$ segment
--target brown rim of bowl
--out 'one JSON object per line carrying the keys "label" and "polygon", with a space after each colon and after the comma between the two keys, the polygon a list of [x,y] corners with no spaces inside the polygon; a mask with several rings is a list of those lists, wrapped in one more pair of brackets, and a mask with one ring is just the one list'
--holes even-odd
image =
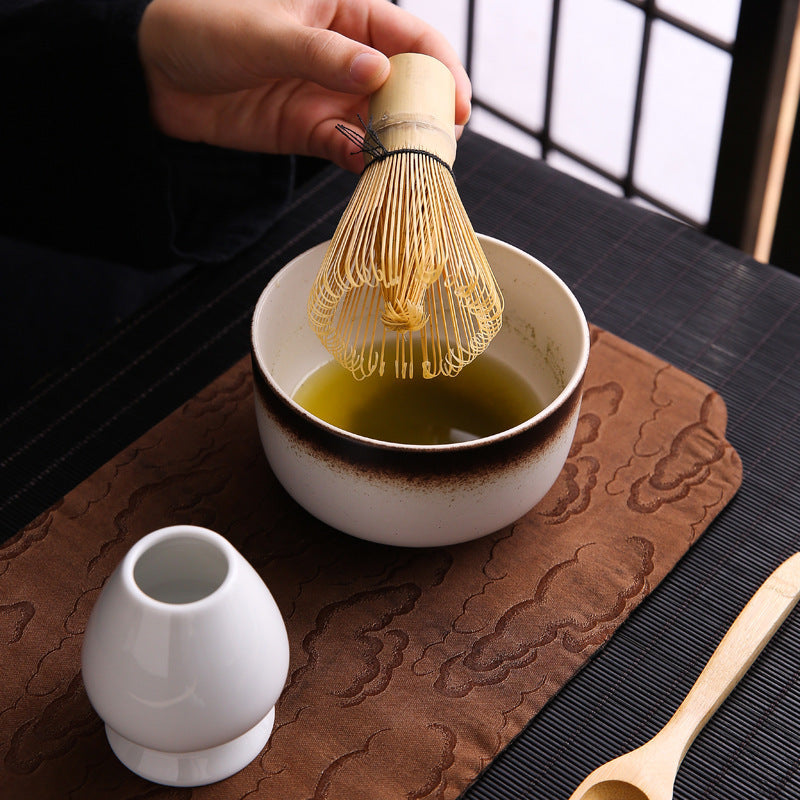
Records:
{"label": "brown rim of bowl", "polygon": [[[292,269],[296,262],[308,254],[308,250],[299,254],[273,275],[256,302],[251,323],[251,358],[254,372],[286,406],[290,410],[313,428],[325,431],[347,441],[368,445],[373,448],[402,452],[465,452],[511,438],[528,429],[538,427],[572,398],[576,390],[581,388],[589,357],[590,339],[588,324],[581,306],[565,282],[552,270],[536,258],[514,246],[488,236],[478,234],[479,241],[491,243],[520,254],[527,259],[531,259],[560,285],[578,315],[583,335],[579,361],[569,380],[559,394],[536,415],[512,428],[476,440],[446,444],[422,445],[385,441],[362,436],[333,425],[313,415],[295,401],[277,383],[263,364],[255,336],[257,319],[269,294],[281,275]],[[314,247],[319,247],[328,243],[323,242]]]}

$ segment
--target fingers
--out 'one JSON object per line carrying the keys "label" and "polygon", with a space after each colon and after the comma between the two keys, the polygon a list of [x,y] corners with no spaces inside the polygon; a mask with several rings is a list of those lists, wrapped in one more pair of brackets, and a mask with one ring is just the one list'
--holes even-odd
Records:
{"label": "fingers", "polygon": [[277,77],[300,77],[314,82],[334,91],[362,95],[371,93],[379,87],[389,74],[389,62],[386,55],[364,44],[334,31],[301,25],[289,26],[275,44],[273,74]]}
{"label": "fingers", "polygon": [[471,85],[458,56],[440,32],[386,0],[152,0],[145,12],[139,30],[139,51],[148,85],[152,112],[157,125],[170,135],[226,146],[277,152],[302,152],[321,155],[352,171],[361,170],[362,158],[351,153],[353,146],[334,129],[337,119],[353,126],[356,111],[366,110],[368,96],[380,87],[389,73],[388,57],[403,52],[418,52],[438,58],[452,71],[456,84],[456,132],[469,118]]}
{"label": "fingers", "polygon": [[456,123],[464,126],[470,115],[471,83],[456,53],[445,37],[436,29],[386,0],[338,0],[334,14],[328,18],[314,19],[307,10],[305,18],[286,18],[281,30],[275,28],[273,19],[269,32],[271,57],[266,69],[273,76],[300,76],[333,90],[357,94],[371,94],[383,83],[389,72],[387,57],[404,52],[417,52],[429,55],[443,62],[453,73],[456,85]]}
{"label": "fingers", "polygon": [[383,54],[364,51],[356,56],[351,63],[349,71],[351,80],[358,89],[357,93],[361,92],[368,94],[374,91],[382,84],[389,72],[389,61]]}
{"label": "fingers", "polygon": [[344,34],[356,37],[363,36],[362,41],[369,41],[372,46],[389,56],[404,52],[417,52],[432,56],[448,66],[454,76],[456,85],[456,125],[464,126],[470,117],[472,89],[470,80],[456,52],[443,34],[423,21],[391,3],[381,0],[340,0],[339,6],[349,7],[354,4],[360,8],[365,18],[359,21],[357,17],[343,20],[352,24],[349,31],[339,27],[335,28]]}

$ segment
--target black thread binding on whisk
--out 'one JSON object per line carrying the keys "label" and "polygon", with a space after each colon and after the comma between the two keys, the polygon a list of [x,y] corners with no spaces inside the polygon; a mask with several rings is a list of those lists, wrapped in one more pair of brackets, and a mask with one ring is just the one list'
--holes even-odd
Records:
{"label": "black thread binding on whisk", "polygon": [[403,154],[418,154],[428,157],[442,165],[453,175],[452,167],[443,159],[434,153],[425,150],[413,148],[399,148],[395,150],[388,150],[379,138],[372,125],[372,120],[365,124],[362,118],[359,114],[358,119],[364,129],[363,135],[343,124],[338,124],[335,128],[359,148],[351,154],[368,154],[372,159],[366,168],[377,162],[382,161],[392,156]]}

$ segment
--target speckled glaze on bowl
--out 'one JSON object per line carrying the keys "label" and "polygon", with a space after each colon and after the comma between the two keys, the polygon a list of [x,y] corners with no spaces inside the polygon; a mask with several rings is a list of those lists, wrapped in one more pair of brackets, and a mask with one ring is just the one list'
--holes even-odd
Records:
{"label": "speckled glaze on bowl", "polygon": [[479,237],[505,297],[504,324],[487,350],[526,378],[546,405],[540,413],[520,425],[489,437],[455,444],[423,446],[384,442],[355,435],[318,419],[292,400],[292,393],[308,374],[331,358],[311,328],[306,317],[307,297],[328,244],[324,242],[300,255],[274,276],[260,297],[253,315],[251,340],[256,416],[263,446],[272,471],[293,498],[318,519],[353,536],[380,543],[404,546],[441,546],[472,540],[511,524],[536,505],[553,484],[566,460],[578,420],[583,378],[589,354],[589,331],[583,312],[569,289],[552,271],[525,252],[490,237]]}

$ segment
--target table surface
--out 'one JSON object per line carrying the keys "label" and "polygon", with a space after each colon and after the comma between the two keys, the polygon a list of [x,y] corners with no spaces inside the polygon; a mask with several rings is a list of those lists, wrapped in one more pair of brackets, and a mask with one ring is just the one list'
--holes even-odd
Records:
{"label": "table surface", "polygon": [[[466,793],[466,798],[566,798],[591,768],[647,740],[669,719],[739,610],[771,571],[800,547],[800,278],[754,260],[675,221],[607,194],[467,131],[460,144],[456,170],[457,187],[476,230],[515,245],[543,260],[572,287],[589,320],[697,376],[719,392],[728,406],[728,438],[743,459],[744,477],[740,492],[671,573],[593,659],[532,722]],[[0,539],[8,538],[118,452],[248,352],[251,308],[272,273],[295,255],[330,236],[353,189],[354,178],[330,167],[302,188],[280,219],[253,248],[226,266],[195,270],[106,337],[96,348],[38,387],[0,422]],[[689,751],[676,782],[676,798],[794,798],[800,796],[800,611],[792,614]]]}

